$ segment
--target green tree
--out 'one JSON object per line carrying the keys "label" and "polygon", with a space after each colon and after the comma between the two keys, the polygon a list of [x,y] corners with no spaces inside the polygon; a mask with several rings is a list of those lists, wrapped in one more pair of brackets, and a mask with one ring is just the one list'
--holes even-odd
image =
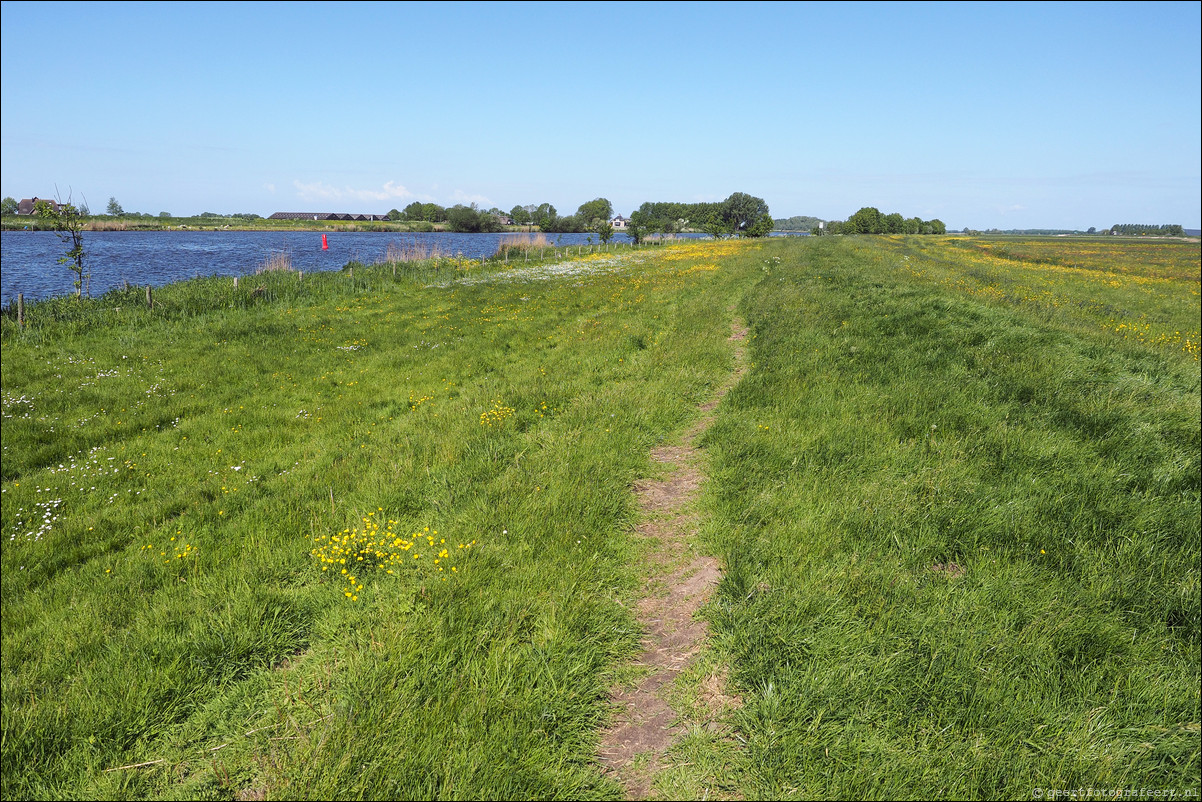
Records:
{"label": "green tree", "polygon": [[900,234],[905,233],[905,219],[898,213],[892,213],[884,216],[882,220],[883,228],[883,233],[890,234]]}
{"label": "green tree", "polygon": [[603,244],[607,244],[612,238],[614,234],[614,228],[610,220],[603,220],[596,226],[596,232]]}
{"label": "green tree", "polygon": [[437,204],[431,202],[422,204],[422,213],[420,219],[433,223],[447,221],[449,213],[447,209]]}
{"label": "green tree", "polygon": [[766,213],[744,230],[740,232],[740,236],[749,237],[763,237],[768,235],[773,229],[774,225],[774,221],[770,214]]}
{"label": "green tree", "polygon": [[447,210],[447,221],[452,231],[466,233],[475,233],[480,231],[480,216],[476,209],[459,204]]}
{"label": "green tree", "polygon": [[716,213],[710,215],[701,226],[702,230],[716,239],[722,239],[732,235],[732,229],[730,225],[721,214]]}
{"label": "green tree", "polygon": [[388,213],[386,218],[390,221],[398,221],[403,220],[405,216],[403,212],[393,207]]}
{"label": "green tree", "polygon": [[769,214],[769,207],[763,199],[736,191],[723,202],[721,216],[732,233],[741,234],[767,214]]}
{"label": "green tree", "polygon": [[604,198],[598,198],[581,205],[576,212],[576,216],[586,228],[594,229],[601,220],[610,221],[614,216],[613,207],[610,201]]}
{"label": "green tree", "polygon": [[120,216],[124,214],[124,210],[116,199],[115,197],[110,197],[106,209],[107,214],[111,216]]}
{"label": "green tree", "polygon": [[0,215],[7,216],[18,214],[19,204],[17,200],[11,196],[9,197],[5,197],[0,203]]}
{"label": "green tree", "polygon": [[58,263],[67,266],[76,276],[74,283],[79,299],[90,286],[90,272],[86,272],[84,261],[86,255],[83,248],[83,218],[78,209],[69,202],[59,204],[57,210],[48,201],[40,200],[35,204],[34,214],[50,222],[62,242],[71,245],[66,254],[58,259]]}
{"label": "green tree", "polygon": [[530,215],[526,208],[516,204],[509,212],[510,217],[516,225],[526,225],[530,223]]}
{"label": "green tree", "polygon": [[171,213],[167,211],[161,211],[158,216],[162,219],[168,219],[172,217]]}
{"label": "green tree", "polygon": [[581,220],[575,215],[566,215],[568,216],[553,217],[546,220],[541,227],[544,232],[551,233],[567,233],[582,232],[586,229]]}
{"label": "green tree", "polygon": [[651,222],[645,213],[641,209],[632,213],[627,223],[626,232],[635,244],[641,243],[646,237],[651,229]]}
{"label": "green tree", "polygon": [[536,207],[531,213],[531,222],[544,230],[550,227],[557,216],[557,211],[555,207],[548,203],[543,203]]}
{"label": "green tree", "polygon": [[497,233],[503,231],[504,227],[498,214],[503,215],[503,212],[498,213],[491,210],[488,212],[480,212],[479,217],[480,231],[484,233]]}
{"label": "green tree", "polygon": [[882,234],[882,216],[878,208],[872,207],[863,207],[847,220],[847,233],[860,234]]}

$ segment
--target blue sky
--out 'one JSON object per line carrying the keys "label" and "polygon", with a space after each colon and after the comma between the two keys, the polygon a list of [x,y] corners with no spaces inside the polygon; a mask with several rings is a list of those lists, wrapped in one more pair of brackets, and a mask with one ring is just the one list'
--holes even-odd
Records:
{"label": "blue sky", "polygon": [[842,220],[863,206],[942,220],[951,228],[1101,228],[1123,222],[1202,224],[1201,3],[883,4],[821,3],[362,3],[4,3],[0,33],[0,194],[14,198],[72,193],[100,212],[112,196],[128,211],[177,214],[319,210],[383,213],[416,200],[501,207],[550,202],[563,214],[599,196],[627,215],[645,200],[710,201],[741,191],[765,198],[776,217],[803,214]]}

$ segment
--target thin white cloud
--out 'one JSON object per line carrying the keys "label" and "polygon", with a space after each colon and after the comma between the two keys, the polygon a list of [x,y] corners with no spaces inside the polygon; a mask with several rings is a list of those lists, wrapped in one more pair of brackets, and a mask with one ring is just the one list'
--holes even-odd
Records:
{"label": "thin white cloud", "polygon": [[474,202],[481,207],[491,207],[493,204],[490,198],[481,195],[465,193],[460,190],[456,190],[453,195],[452,199],[455,204],[460,204],[469,205]]}
{"label": "thin white cloud", "polygon": [[293,183],[299,199],[305,201],[382,201],[397,198],[409,198],[414,196],[407,188],[392,181],[387,182],[379,189],[357,189],[350,187],[340,188],[328,185],[320,181],[307,184],[295,179]]}
{"label": "thin white cloud", "polygon": [[1021,204],[1013,204],[1011,205],[997,208],[998,213],[1004,215],[1013,212],[1025,211],[1026,207]]}
{"label": "thin white cloud", "polygon": [[276,187],[274,183],[268,183],[264,185],[264,186],[267,191],[273,194],[276,192]]}

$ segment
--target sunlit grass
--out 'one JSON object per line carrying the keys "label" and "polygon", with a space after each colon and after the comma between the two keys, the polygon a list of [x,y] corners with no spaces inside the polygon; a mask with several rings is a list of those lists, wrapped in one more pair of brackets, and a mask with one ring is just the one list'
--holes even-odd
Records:
{"label": "sunlit grass", "polygon": [[[204,279],[155,290],[153,310],[138,289],[31,305],[24,331],[6,314],[2,325],[3,778],[3,797],[619,798],[593,758],[611,683],[640,643],[633,613],[644,577],[631,486],[650,472],[649,451],[684,430],[731,372],[730,323],[734,305],[751,325],[749,374],[726,397],[704,442],[710,475],[698,525],[727,572],[710,611],[718,642],[696,671],[722,665],[743,705],[731,740],[691,732],[658,785],[668,795],[898,797],[1010,797],[1058,787],[1196,788],[1199,769],[1199,407],[1197,250],[1034,241],[926,237],[700,242],[504,258],[481,263],[432,254],[318,275],[269,270],[251,281]],[[674,697],[689,706],[698,677],[688,671]]]}
{"label": "sunlit grass", "polygon": [[[713,455],[711,543],[726,554],[727,575],[712,614],[745,706],[736,718],[748,748],[740,793],[751,799],[803,794],[817,798],[1019,798],[1068,788],[1196,788],[1199,769],[1199,379],[1197,352],[1181,343],[1127,338],[1108,325],[1110,314],[1129,320],[1137,310],[1167,327],[1197,322],[1197,245],[1179,249],[1170,265],[1126,263],[1123,274],[1149,279],[1106,285],[1119,271],[1063,265],[999,259],[976,241],[853,238],[808,243],[766,274],[741,305],[751,325],[753,370],[733,392],[706,441]],[[1074,260],[1072,245],[1043,251]]]}
{"label": "sunlit grass", "polygon": [[386,264],[303,278],[277,270],[257,276],[257,296],[227,280],[191,282],[157,290],[155,310],[116,293],[76,307],[34,304],[25,332],[4,320],[3,552],[4,796],[230,796],[265,789],[278,796],[473,794],[486,796],[613,795],[616,789],[587,759],[606,708],[607,676],[638,639],[626,606],[640,576],[626,537],[633,515],[629,484],[645,470],[650,448],[682,425],[729,367],[724,330],[712,329],[714,300],[736,294],[742,270],[681,274],[688,262],[659,263],[650,251],[629,251],[600,271],[587,262],[568,277],[420,262],[407,274]]}

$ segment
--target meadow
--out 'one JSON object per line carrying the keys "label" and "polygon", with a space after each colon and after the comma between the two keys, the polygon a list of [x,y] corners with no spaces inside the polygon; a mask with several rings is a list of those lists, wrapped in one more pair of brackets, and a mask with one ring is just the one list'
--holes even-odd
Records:
{"label": "meadow", "polygon": [[30,305],[26,328],[2,318],[2,796],[9,798],[622,798],[623,792],[595,756],[611,690],[630,682],[640,636],[634,611],[648,562],[632,485],[655,472],[650,449],[677,439],[732,371],[731,320],[747,322],[750,370],[723,400],[703,441],[709,475],[697,512],[700,546],[721,559],[726,575],[706,609],[714,642],[671,693],[681,709],[716,675],[740,702],[725,713],[730,734],[693,728],[654,785],[664,797],[1000,798],[1082,787],[1174,789],[1197,795],[1200,770],[1200,512],[1199,245],[939,237],[840,237],[687,243],[502,265],[435,260],[303,276],[279,269],[241,282],[206,278],[157,289],[152,310],[136,289]]}

